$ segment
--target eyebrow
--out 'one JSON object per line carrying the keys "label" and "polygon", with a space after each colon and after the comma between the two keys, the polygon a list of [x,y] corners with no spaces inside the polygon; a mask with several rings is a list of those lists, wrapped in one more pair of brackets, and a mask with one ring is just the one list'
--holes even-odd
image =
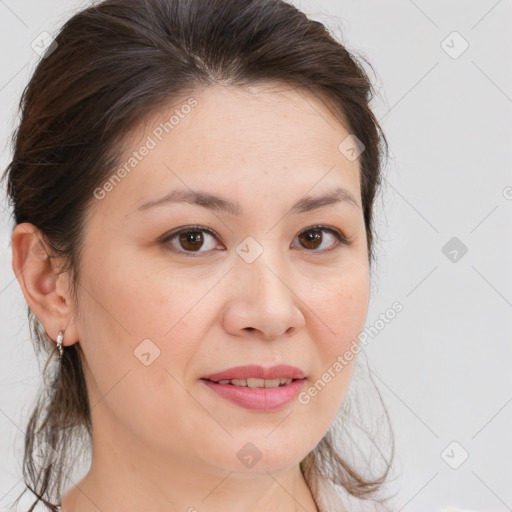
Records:
{"label": "eyebrow", "polygon": [[[239,216],[243,214],[243,210],[238,202],[232,202],[219,196],[203,191],[197,191],[178,189],[171,192],[157,200],[147,202],[138,207],[135,211],[146,210],[153,207],[167,204],[184,202],[190,204],[195,204],[211,210],[222,212],[232,215]],[[356,208],[360,208],[358,203],[350,191],[344,188],[338,188],[326,194],[318,197],[306,196],[298,200],[290,209],[290,214],[298,214],[307,212],[339,203],[343,203],[348,204]]]}

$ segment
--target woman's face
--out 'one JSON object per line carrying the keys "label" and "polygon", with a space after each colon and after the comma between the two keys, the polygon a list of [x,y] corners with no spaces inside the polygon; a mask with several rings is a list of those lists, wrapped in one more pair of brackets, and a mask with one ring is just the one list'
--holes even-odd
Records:
{"label": "woman's face", "polygon": [[[148,118],[128,140],[119,166],[124,172],[113,169],[111,182],[97,190],[87,221],[79,290],[79,311],[71,325],[84,351],[96,446],[116,446],[116,457],[134,457],[137,464],[171,460],[184,470],[262,474],[278,472],[299,463],[324,436],[343,401],[351,376],[354,359],[340,370],[339,360],[364,327],[369,297],[369,267],[359,181],[359,160],[345,156],[348,132],[313,95],[295,90],[212,86]],[[228,399],[217,391],[233,391],[233,384],[207,384],[206,377],[245,364],[261,366],[290,365],[302,371],[306,378],[279,390],[236,388],[239,402]],[[345,189],[331,201],[314,201],[339,189]],[[348,245],[339,240],[336,232],[350,240]],[[174,192],[174,200],[157,202]],[[317,391],[307,392],[317,382]]]}

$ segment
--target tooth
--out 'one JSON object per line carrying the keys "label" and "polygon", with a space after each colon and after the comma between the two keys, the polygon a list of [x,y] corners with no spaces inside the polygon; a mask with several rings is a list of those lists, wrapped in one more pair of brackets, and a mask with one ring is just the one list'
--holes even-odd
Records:
{"label": "tooth", "polygon": [[279,387],[280,383],[281,383],[281,379],[277,378],[278,379],[269,379],[264,381],[265,388],[274,388]]}
{"label": "tooth", "polygon": [[221,380],[217,382],[220,384],[226,384],[230,383],[237,386],[255,388],[276,388],[280,386],[290,384],[294,379],[279,378],[273,379],[249,378],[247,379],[239,379]]}
{"label": "tooth", "polygon": [[264,379],[256,378],[248,378],[247,381],[247,386],[253,388],[260,388],[265,387],[265,381]]}

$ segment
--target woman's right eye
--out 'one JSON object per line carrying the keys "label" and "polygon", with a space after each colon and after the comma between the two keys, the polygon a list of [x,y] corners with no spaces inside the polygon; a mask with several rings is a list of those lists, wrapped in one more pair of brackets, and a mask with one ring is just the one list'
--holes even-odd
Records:
{"label": "woman's right eye", "polygon": [[[185,254],[191,256],[195,253],[202,253],[217,249],[218,245],[213,242],[217,237],[216,233],[211,229],[201,226],[188,226],[188,227],[173,231],[163,239],[162,238],[161,243],[174,252]],[[210,236],[211,240],[210,243],[206,243],[206,250],[201,250]]]}

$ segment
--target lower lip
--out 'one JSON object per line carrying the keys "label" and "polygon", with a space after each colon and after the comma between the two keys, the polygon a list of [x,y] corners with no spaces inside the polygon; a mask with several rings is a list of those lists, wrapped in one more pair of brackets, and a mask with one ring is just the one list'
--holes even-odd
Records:
{"label": "lower lip", "polygon": [[205,379],[201,379],[209,388],[224,398],[238,405],[247,409],[265,411],[270,411],[278,409],[288,404],[294,400],[300,392],[304,385],[306,379],[300,379],[292,381],[292,383],[276,388],[252,388],[227,384],[219,384]]}

